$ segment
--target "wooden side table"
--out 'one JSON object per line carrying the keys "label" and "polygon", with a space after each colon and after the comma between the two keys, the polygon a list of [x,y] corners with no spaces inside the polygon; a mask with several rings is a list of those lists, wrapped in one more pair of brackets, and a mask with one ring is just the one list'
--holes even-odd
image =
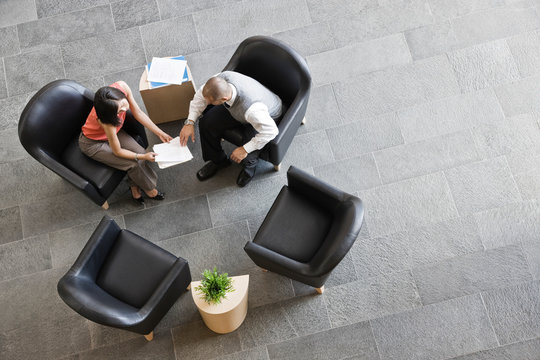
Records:
{"label": "wooden side table", "polygon": [[235,276],[231,277],[234,291],[229,293],[219,304],[208,304],[201,295],[194,289],[200,285],[200,281],[191,282],[192,297],[202,317],[204,322],[209,329],[217,333],[222,334],[230,333],[238,328],[243,322],[247,314],[249,275],[244,275],[240,276]]}

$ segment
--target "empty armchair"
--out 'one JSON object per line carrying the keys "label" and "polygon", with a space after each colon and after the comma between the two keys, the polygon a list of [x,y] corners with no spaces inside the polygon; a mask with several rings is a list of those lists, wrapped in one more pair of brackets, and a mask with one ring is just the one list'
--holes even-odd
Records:
{"label": "empty armchair", "polygon": [[[69,80],[57,80],[46,85],[33,96],[22,112],[18,126],[19,139],[24,147],[31,156],[83,192],[98,205],[108,208],[107,199],[122,180],[126,173],[115,169],[89,158],[80,151],[78,143],[78,138],[84,123],[93,106],[94,93],[76,82]],[[148,143],[144,127],[135,120],[129,111],[123,129],[127,132],[142,146],[146,148]]]}
{"label": "empty armchair", "polygon": [[265,269],[288,277],[314,287],[322,294],[324,284],[331,272],[341,261],[353,245],[361,229],[364,211],[361,200],[321,181],[307,173],[291,166],[287,173],[288,185],[283,187],[255,236],[253,241],[246,244],[244,249],[250,258],[259,266]]}
{"label": "empty armchair", "polygon": [[[254,78],[280,97],[285,108],[280,119],[276,120],[279,130],[279,134],[263,148],[260,154],[260,158],[274,164],[277,171],[299,127],[304,120],[310,92],[311,78],[306,62],[294,49],[284,43],[272,38],[263,36],[253,36],[245,40],[240,44],[223,71],[235,71]],[[238,146],[243,146],[241,130],[232,130],[225,133],[224,139]]]}
{"label": "empty armchair", "polygon": [[177,257],[139,236],[127,230],[123,230],[109,217],[105,215],[72,267],[58,282],[58,293],[65,303],[82,316],[97,323],[142,334],[150,341],[153,336],[153,330],[162,318],[166,314],[182,293],[186,291],[191,281],[190,271],[187,261]]}

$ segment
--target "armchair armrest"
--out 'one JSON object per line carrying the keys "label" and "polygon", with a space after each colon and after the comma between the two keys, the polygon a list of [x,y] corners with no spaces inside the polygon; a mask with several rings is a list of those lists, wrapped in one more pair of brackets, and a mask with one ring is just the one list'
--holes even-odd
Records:
{"label": "armchair armrest", "polygon": [[269,249],[259,245],[249,240],[245,245],[244,250],[257,265],[265,269],[275,271],[276,267],[280,269],[280,273],[293,278],[298,274],[305,276],[311,276],[310,264],[304,263],[291,259]]}
{"label": "armchair armrest", "polygon": [[116,241],[118,235],[121,230],[111,217],[105,215],[83,249],[73,265],[65,276],[76,276],[85,277],[94,281],[95,281],[99,271],[110,250]]}
{"label": "armchair armrest", "polygon": [[288,186],[293,192],[300,194],[322,207],[333,213],[337,206],[350,196],[350,195],[316,178],[308,173],[293,166],[291,166],[287,172]]}

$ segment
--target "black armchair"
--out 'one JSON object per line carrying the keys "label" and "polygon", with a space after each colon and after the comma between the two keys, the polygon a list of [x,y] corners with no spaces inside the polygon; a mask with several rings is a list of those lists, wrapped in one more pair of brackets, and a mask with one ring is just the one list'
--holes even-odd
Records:
{"label": "black armchair", "polygon": [[361,229],[364,210],[360,199],[335,188],[292,166],[287,172],[288,186],[283,187],[258,231],[253,241],[246,244],[244,249],[248,255],[256,264],[264,269],[275,272],[314,287],[322,294],[324,284],[331,272],[341,261],[353,245]]}
{"label": "black armchair", "polygon": [[82,316],[97,323],[142,334],[150,341],[153,336],[153,330],[179,297],[188,287],[191,281],[190,271],[187,261],[173,255],[141,237],[127,230],[122,230],[110,217],[105,216],[100,223],[70,270],[58,282],[58,293],[65,303]]}
{"label": "black armchair", "polygon": [[[289,147],[299,127],[304,120],[310,92],[311,78],[306,62],[296,51],[284,43],[272,38],[263,36],[253,36],[245,40],[240,44],[223,71],[235,71],[254,78],[280,97],[285,108],[280,119],[276,120],[279,130],[279,134],[263,148],[260,154],[260,158],[274,164],[276,170],[279,170],[279,166]],[[244,145],[242,141],[242,131],[233,129],[224,134],[224,139],[238,146]]]}
{"label": "black armchair", "polygon": [[[84,123],[93,106],[94,93],[76,82],[69,80],[57,80],[46,85],[33,96],[22,112],[18,126],[19,139],[24,147],[32,157],[85,193],[91,200],[107,209],[108,207],[107,199],[122,180],[126,172],[115,169],[94,160],[84,155],[80,150],[78,144],[78,138]],[[127,132],[142,146],[146,148],[148,143],[144,127],[133,118],[132,114],[128,111],[123,129]]]}

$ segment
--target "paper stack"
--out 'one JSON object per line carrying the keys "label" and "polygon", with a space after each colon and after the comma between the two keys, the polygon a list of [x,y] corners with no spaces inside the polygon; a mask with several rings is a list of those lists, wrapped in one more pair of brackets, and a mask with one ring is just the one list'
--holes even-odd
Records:
{"label": "paper stack", "polygon": [[192,159],[193,157],[188,147],[186,146],[181,146],[179,137],[176,137],[168,143],[163,143],[157,144],[153,146],[153,151],[158,154],[155,159],[158,164],[159,168],[162,169],[188,161]]}

